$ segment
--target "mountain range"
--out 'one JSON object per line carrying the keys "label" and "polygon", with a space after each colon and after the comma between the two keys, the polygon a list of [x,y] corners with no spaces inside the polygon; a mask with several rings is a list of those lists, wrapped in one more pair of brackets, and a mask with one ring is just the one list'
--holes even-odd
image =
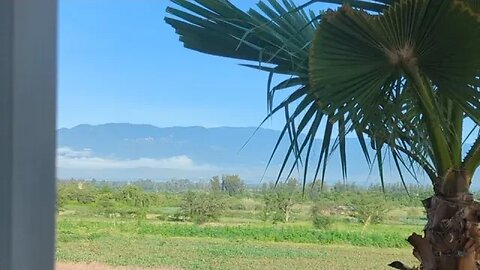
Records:
{"label": "mountain range", "polygon": [[[162,180],[186,178],[194,180],[210,179],[213,175],[230,174],[239,174],[246,182],[257,183],[275,180],[288,147],[288,138],[279,144],[278,153],[265,171],[271,154],[281,131],[262,128],[248,127],[221,127],[215,128],[195,127],[173,127],[161,128],[150,125],[130,124],[116,124],[88,125],[84,124],[71,128],[62,128],[58,130],[57,169],[58,177],[62,179],[77,178],[116,180],[128,180],[145,179]],[[375,169],[371,170],[368,166],[356,139],[347,139],[348,180],[367,184],[378,183],[379,177]],[[330,158],[326,178],[327,182],[336,182],[341,180],[342,176],[338,153],[334,153]],[[389,170],[387,164],[386,179],[390,182],[396,182],[400,179],[393,169]],[[308,181],[314,177],[315,162],[309,172]],[[322,139],[315,139],[314,149],[318,149]],[[293,176],[301,178],[304,174],[294,171]],[[314,151],[314,156],[319,152]]]}

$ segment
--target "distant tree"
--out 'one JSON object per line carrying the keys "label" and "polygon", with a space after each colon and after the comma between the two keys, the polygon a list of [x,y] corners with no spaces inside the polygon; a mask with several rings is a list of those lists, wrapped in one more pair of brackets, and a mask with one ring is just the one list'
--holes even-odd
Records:
{"label": "distant tree", "polygon": [[227,192],[229,196],[234,196],[239,195],[243,193],[245,189],[245,185],[238,175],[223,175],[222,178],[222,182],[221,187],[223,191]]}
{"label": "distant tree", "polygon": [[193,186],[193,183],[188,179],[175,179],[168,181],[165,186],[166,190],[166,191],[177,192],[185,192],[191,190]]}
{"label": "distant tree", "polygon": [[210,183],[210,190],[215,193],[221,192],[222,190],[222,183],[219,176],[215,176],[211,178]]}
{"label": "distant tree", "polygon": [[61,192],[64,191],[58,188],[57,189],[56,205],[56,209],[57,213],[63,210],[67,201],[67,194],[66,196],[65,192]]}
{"label": "distant tree", "polygon": [[347,191],[353,192],[358,191],[361,189],[354,183],[350,183],[338,182],[333,185],[332,190],[336,192],[349,192]]}
{"label": "distant tree", "polygon": [[185,194],[183,199],[181,208],[184,215],[186,216],[195,223],[202,224],[209,221],[213,221],[218,220],[222,212],[225,207],[225,204],[221,197],[213,193],[209,193],[207,194],[198,192],[194,192],[190,191]]}
{"label": "distant tree", "polygon": [[298,180],[291,178],[285,183],[278,183],[276,186],[272,185],[265,190],[264,191],[264,201],[265,205],[264,210],[264,220],[266,220],[271,216],[274,222],[278,221],[283,222],[289,222],[291,219],[293,207],[298,200],[299,191],[298,188]]}
{"label": "distant tree", "polygon": [[114,191],[111,185],[105,184],[107,183],[103,183],[96,186],[97,194],[110,194],[111,197],[113,197],[114,193]]}
{"label": "distant tree", "polygon": [[116,199],[125,203],[132,206],[139,207],[148,207],[150,204],[151,200],[151,196],[144,191],[143,189],[138,186],[132,185],[127,185],[118,190],[118,191],[116,195]]}
{"label": "distant tree", "polygon": [[115,204],[114,198],[112,193],[101,193],[97,195],[96,205],[100,214],[110,217],[115,215],[117,211]]}
{"label": "distant tree", "polygon": [[139,180],[132,183],[132,184],[141,188],[142,190],[147,191],[156,191],[156,189],[157,187],[155,182],[147,179],[148,180]]}
{"label": "distant tree", "polygon": [[328,191],[329,189],[329,185],[328,187],[327,183],[322,183],[320,179],[318,179],[313,182],[311,182],[305,185],[305,194],[310,200],[314,200],[324,192]]}
{"label": "distant tree", "polygon": [[369,224],[374,223],[374,224],[379,223],[383,221],[388,211],[392,209],[392,204],[386,200],[384,194],[377,192],[365,192],[352,197],[349,205],[352,210],[351,215],[366,226]]}
{"label": "distant tree", "polygon": [[65,201],[73,201],[82,204],[87,204],[94,203],[96,195],[96,190],[94,186],[90,182],[80,181],[70,181],[59,186],[59,195],[64,197]]}

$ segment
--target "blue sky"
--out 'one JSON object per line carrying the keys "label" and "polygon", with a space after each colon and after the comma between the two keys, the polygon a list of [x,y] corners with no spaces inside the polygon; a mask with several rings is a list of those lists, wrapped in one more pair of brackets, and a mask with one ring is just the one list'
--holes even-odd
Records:
{"label": "blue sky", "polygon": [[[58,127],[71,127],[81,124],[99,124],[116,122],[141,123],[152,124],[160,127],[175,126],[257,126],[266,114],[266,91],[268,74],[237,65],[240,61],[206,55],[183,48],[172,28],[164,22],[165,10],[169,1],[163,0],[60,0],[59,10],[58,69]],[[254,7],[258,0],[230,0],[243,9]],[[283,120],[281,115],[266,123],[264,127],[278,129],[282,128]],[[322,8],[326,5],[318,5],[314,8]],[[473,125],[466,124],[467,130]],[[306,1],[298,0],[298,5]]]}
{"label": "blue sky", "polygon": [[[210,56],[184,49],[173,29],[164,22],[167,0],[60,0],[59,10],[58,69],[58,128],[71,127],[81,124],[126,123],[145,123],[161,127],[176,126],[257,126],[266,114],[266,91],[268,74],[236,65],[239,61]],[[263,127],[281,129],[283,122],[281,115],[271,122],[267,122]],[[254,6],[257,0],[231,0],[244,9]],[[306,0],[298,0],[299,5]],[[467,130],[472,124],[467,124]]]}
{"label": "blue sky", "polygon": [[[168,1],[162,0],[61,0],[59,8],[59,75],[58,127],[72,127],[82,123],[97,124],[116,122],[145,123],[162,127],[169,126],[257,126],[266,114],[266,84],[268,74],[239,66],[237,61],[201,54],[183,48],[172,28],[164,23],[165,11]],[[257,0],[235,0],[231,1],[245,8],[253,6]],[[281,127],[280,118],[264,126],[277,129]]]}

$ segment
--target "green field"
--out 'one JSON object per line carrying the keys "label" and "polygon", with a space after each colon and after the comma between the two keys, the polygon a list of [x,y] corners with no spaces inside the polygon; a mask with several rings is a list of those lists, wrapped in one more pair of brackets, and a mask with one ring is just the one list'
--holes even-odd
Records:
{"label": "green field", "polygon": [[199,226],[191,224],[179,224],[150,221],[137,222],[128,220],[116,221],[98,218],[60,218],[58,222],[58,236],[57,257],[59,261],[70,262],[99,262],[117,266],[133,266],[150,267],[167,266],[183,269],[353,269],[387,269],[386,265],[392,261],[399,260],[413,264],[413,259],[404,239],[413,230],[419,230],[418,226],[400,226],[372,225],[361,234],[362,227],[354,224],[338,224],[326,231],[320,231],[300,225],[279,226],[267,225],[222,226],[218,224]]}
{"label": "green field", "polygon": [[58,224],[58,241],[62,243],[75,242],[82,240],[107,239],[116,235],[139,236],[156,236],[160,239],[170,237],[187,237],[224,239],[237,242],[246,241],[309,243],[323,245],[346,245],[372,247],[400,248],[407,247],[406,237],[414,231],[420,232],[421,227],[410,225],[371,225],[364,230],[362,226],[355,224],[335,224],[326,230],[319,230],[306,225],[298,224],[281,224],[277,225],[265,224],[228,225],[215,223],[201,226],[188,223],[180,223],[162,222],[146,220],[141,222],[130,220],[111,221],[106,219],[60,218]]}
{"label": "green field", "polygon": [[[299,185],[284,186],[276,189],[271,186],[261,189],[246,189],[234,195],[218,190],[212,192],[211,187],[202,188],[191,186],[193,192],[181,190],[156,192],[159,187],[149,190],[141,186],[131,185],[112,186],[108,183],[96,184],[85,182],[66,182],[59,185],[57,229],[57,260],[66,264],[59,270],[89,270],[92,266],[85,266],[81,263],[98,263],[129,270],[133,267],[165,269],[388,269],[387,264],[397,259],[410,265],[416,264],[405,239],[413,232],[420,233],[425,221],[419,199],[404,194],[401,189],[390,195],[380,193],[374,188],[358,188],[353,186],[346,190],[332,189],[328,192],[303,194]],[[102,266],[93,269],[108,269]]]}
{"label": "green field", "polygon": [[178,267],[180,269],[333,269],[387,269],[386,264],[394,260],[411,261],[411,252],[407,249],[381,248],[342,246],[326,246],[311,244],[279,243],[269,243],[254,241],[245,241],[241,242],[223,239],[193,238],[185,238],[150,236],[111,235],[107,237],[75,242],[60,242],[57,251],[58,260],[72,262],[100,262],[116,266],[141,266],[145,267],[168,266]]}

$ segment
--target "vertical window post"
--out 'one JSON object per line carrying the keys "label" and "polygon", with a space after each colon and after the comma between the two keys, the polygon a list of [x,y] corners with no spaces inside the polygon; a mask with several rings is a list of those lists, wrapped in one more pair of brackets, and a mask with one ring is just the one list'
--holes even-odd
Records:
{"label": "vertical window post", "polygon": [[57,5],[56,0],[0,0],[0,270],[53,270],[54,264],[55,226],[55,196],[56,80],[56,43]]}

